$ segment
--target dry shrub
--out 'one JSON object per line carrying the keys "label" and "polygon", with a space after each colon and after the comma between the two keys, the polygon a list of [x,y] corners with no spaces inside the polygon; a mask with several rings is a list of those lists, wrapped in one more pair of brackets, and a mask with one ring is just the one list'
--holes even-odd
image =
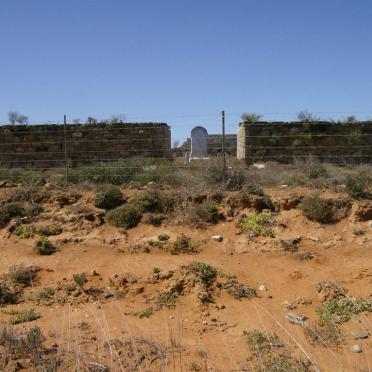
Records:
{"label": "dry shrub", "polygon": [[331,201],[320,198],[319,193],[315,193],[304,197],[301,202],[299,206],[303,214],[308,218],[315,221],[323,223],[331,223],[334,218]]}
{"label": "dry shrub", "polygon": [[10,267],[8,274],[4,276],[13,282],[20,285],[25,287],[30,285],[35,281],[37,277],[37,273],[40,269],[38,267],[32,266],[26,267],[23,265],[17,265]]}
{"label": "dry shrub", "polygon": [[108,212],[106,216],[109,223],[114,226],[123,228],[128,229],[137,226],[140,221],[142,217],[142,213],[140,209],[136,206],[130,203],[121,206],[116,208]]}
{"label": "dry shrub", "polygon": [[119,206],[123,204],[125,200],[122,193],[118,187],[111,185],[102,185],[98,187],[94,197],[94,206],[103,209],[110,210]]}
{"label": "dry shrub", "polygon": [[19,203],[13,202],[15,203],[7,203],[0,207],[0,228],[5,226],[6,225],[10,222],[12,218],[19,217],[23,217],[25,213],[25,211],[21,204]]}

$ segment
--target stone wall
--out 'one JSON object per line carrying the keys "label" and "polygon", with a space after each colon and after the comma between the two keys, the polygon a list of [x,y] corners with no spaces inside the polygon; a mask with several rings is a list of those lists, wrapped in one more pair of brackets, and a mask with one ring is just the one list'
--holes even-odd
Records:
{"label": "stone wall", "polygon": [[[122,124],[66,124],[66,140],[69,166],[73,166],[95,162],[124,159],[129,157],[164,158],[171,157],[171,134],[170,127],[164,123],[126,123]],[[0,166],[12,168],[18,167],[27,168],[47,168],[64,166],[64,125],[20,125],[14,126],[0,126]]]}
{"label": "stone wall", "polygon": [[372,122],[362,122],[351,124],[325,122],[313,123],[284,122],[262,122],[258,123],[241,123],[238,132],[238,144],[237,155],[239,159],[245,159],[247,163],[253,163],[259,161],[276,161],[284,163],[290,163],[297,159],[305,160],[311,157],[320,161],[338,164],[349,164],[372,163]]}
{"label": "stone wall", "polygon": [[[222,135],[218,134],[209,134],[208,137],[207,145],[207,149],[208,155],[212,155],[213,156],[217,155],[222,154]],[[225,153],[227,154],[235,157],[237,154],[237,135],[235,134],[225,134]]]}

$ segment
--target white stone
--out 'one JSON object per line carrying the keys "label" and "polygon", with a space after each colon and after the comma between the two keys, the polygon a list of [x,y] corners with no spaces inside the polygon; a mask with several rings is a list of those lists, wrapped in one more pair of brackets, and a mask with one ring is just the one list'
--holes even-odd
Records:
{"label": "white stone", "polygon": [[362,347],[359,345],[357,344],[353,346],[351,350],[353,351],[351,352],[357,353],[361,353],[362,351]]}
{"label": "white stone", "polygon": [[267,290],[266,286],[262,284],[258,289],[259,289],[259,291],[263,292],[267,291]]}
{"label": "white stone", "polygon": [[222,242],[223,241],[223,237],[219,235],[214,235],[213,237],[212,235],[212,240],[219,242]]}

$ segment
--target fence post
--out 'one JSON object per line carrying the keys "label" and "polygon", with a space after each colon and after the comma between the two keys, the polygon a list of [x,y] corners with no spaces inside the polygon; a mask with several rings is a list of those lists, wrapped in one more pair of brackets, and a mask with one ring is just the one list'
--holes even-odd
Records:
{"label": "fence post", "polygon": [[64,154],[65,166],[64,183],[66,187],[68,184],[68,169],[67,152],[67,140],[66,123],[67,125],[66,119],[66,115],[64,115]]}
{"label": "fence post", "polygon": [[222,114],[222,147],[223,163],[224,173],[226,173],[226,162],[225,145],[225,112],[223,109]]}

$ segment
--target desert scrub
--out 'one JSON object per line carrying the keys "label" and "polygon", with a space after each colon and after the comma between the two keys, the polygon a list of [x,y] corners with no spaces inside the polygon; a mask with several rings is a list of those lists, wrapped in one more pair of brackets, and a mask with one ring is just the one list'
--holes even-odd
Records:
{"label": "desert scrub", "polygon": [[250,232],[257,236],[274,237],[274,232],[272,228],[273,222],[273,215],[269,212],[258,214],[252,215],[242,218],[238,225],[242,232]]}
{"label": "desert scrub", "polygon": [[35,248],[36,252],[40,255],[51,255],[56,252],[56,247],[49,241],[47,237],[42,237],[36,241]]}
{"label": "desert scrub", "polygon": [[0,207],[0,228],[5,226],[6,225],[10,222],[12,218],[19,217],[23,217],[25,213],[24,209],[20,203],[7,203]]}
{"label": "desert scrub", "polygon": [[217,269],[206,263],[200,262],[192,262],[192,263],[186,266],[185,265],[186,272],[187,272],[197,277],[201,282],[207,286],[210,286],[216,278],[218,273]]}
{"label": "desert scrub", "polygon": [[110,224],[114,226],[128,229],[137,226],[141,220],[142,216],[141,210],[136,206],[130,203],[121,206],[116,208],[112,210],[107,213],[107,219]]}
{"label": "desert scrub", "polygon": [[180,235],[182,236],[177,237],[175,241],[170,246],[169,250],[172,255],[185,254],[192,253],[196,253],[197,251],[196,247],[193,244],[190,238],[189,238],[184,235]]}
{"label": "desert scrub", "polygon": [[217,204],[211,201],[206,201],[193,207],[190,213],[195,215],[196,219],[206,222],[214,224],[218,223],[219,217],[217,205]]}
{"label": "desert scrub", "polygon": [[233,297],[234,299],[249,298],[256,297],[257,295],[256,290],[253,288],[246,287],[235,279],[233,278],[229,278],[227,282],[222,284],[222,288],[227,290],[227,293]]}
{"label": "desert scrub", "polygon": [[171,197],[165,194],[155,190],[153,191],[149,191],[135,196],[131,201],[131,203],[135,204],[143,213],[148,212],[150,213],[165,212],[173,210],[174,202]]}
{"label": "desert scrub", "polygon": [[268,353],[271,353],[274,347],[282,347],[284,346],[277,335],[269,333],[264,331],[256,330],[252,330],[244,333],[247,338],[247,343],[249,348],[251,352],[254,356],[261,356]]}
{"label": "desert scrub", "polygon": [[36,217],[40,215],[43,211],[43,206],[37,203],[32,203],[34,204],[31,204],[25,208],[25,215],[29,217]]}
{"label": "desert scrub", "polygon": [[20,266],[14,266],[10,267],[8,274],[4,276],[13,282],[20,285],[25,287],[31,285],[34,280],[35,280],[37,276],[37,272],[38,268],[32,267],[26,267],[22,265],[18,265]]}
{"label": "desert scrub", "polygon": [[163,215],[158,215],[149,213],[144,216],[143,221],[144,223],[157,227],[161,226],[162,222],[167,218]]}
{"label": "desert scrub", "polygon": [[98,187],[98,188],[95,194],[93,203],[95,207],[103,209],[110,210],[115,208],[123,204],[125,200],[122,193],[119,188],[113,185],[102,185]]}
{"label": "desert scrub", "polygon": [[73,278],[74,282],[80,287],[83,287],[84,285],[87,281],[86,275],[83,271],[83,273],[79,273],[73,274]]}
{"label": "desert scrub", "polygon": [[38,319],[42,317],[32,308],[33,309],[25,309],[18,311],[14,310],[5,312],[6,314],[11,315],[14,317],[11,319],[11,323],[15,325],[18,324],[29,322],[30,322]]}
{"label": "desert scrub", "polygon": [[9,281],[4,278],[0,280],[0,306],[2,306],[8,304],[14,304],[18,303],[19,297],[19,292],[13,287]]}
{"label": "desert scrub", "polygon": [[171,309],[175,308],[176,303],[178,298],[181,291],[181,289],[177,287],[173,287],[167,291],[160,293],[157,299],[157,303],[161,306],[167,307],[167,308]]}
{"label": "desert scrub", "polygon": [[369,190],[370,187],[372,182],[372,178],[366,173],[359,173],[356,175],[348,176],[346,180],[346,192],[352,197],[356,199],[358,199],[370,197]]}
{"label": "desert scrub", "polygon": [[325,347],[334,346],[341,344],[342,340],[342,335],[338,326],[334,323],[329,323],[322,325],[318,324],[308,325],[304,326],[304,332],[307,339],[312,343],[318,344]]}
{"label": "desert scrub", "polygon": [[133,316],[136,316],[140,318],[140,319],[145,318],[146,318],[150,317],[153,313],[153,309],[154,308],[150,307],[145,309],[144,310],[132,313]]}
{"label": "desert scrub", "polygon": [[53,289],[47,288],[45,288],[41,290],[32,294],[29,298],[37,304],[39,304],[45,302],[51,299],[53,299],[55,293]]}
{"label": "desert scrub", "polygon": [[299,206],[300,209],[304,215],[306,217],[312,220],[323,223],[328,223],[332,222],[333,218],[332,203],[328,200],[320,198],[319,193],[314,194],[310,195],[303,198]]}
{"label": "desert scrub", "polygon": [[332,300],[322,305],[317,309],[317,313],[319,317],[319,324],[324,325],[331,323],[342,323],[347,321],[352,318],[353,315],[359,314],[365,311],[372,312],[372,300],[366,299],[361,298],[353,300],[347,297],[343,297],[339,298],[333,299]]}
{"label": "desert scrub", "polygon": [[13,234],[25,239],[30,238],[31,238],[35,235],[36,231],[36,230],[35,226],[31,225],[18,225],[14,228],[13,233]]}
{"label": "desert scrub", "polygon": [[44,226],[39,226],[37,229],[37,233],[42,236],[44,237],[53,236],[61,234],[63,230],[61,225],[57,223],[53,224]]}

